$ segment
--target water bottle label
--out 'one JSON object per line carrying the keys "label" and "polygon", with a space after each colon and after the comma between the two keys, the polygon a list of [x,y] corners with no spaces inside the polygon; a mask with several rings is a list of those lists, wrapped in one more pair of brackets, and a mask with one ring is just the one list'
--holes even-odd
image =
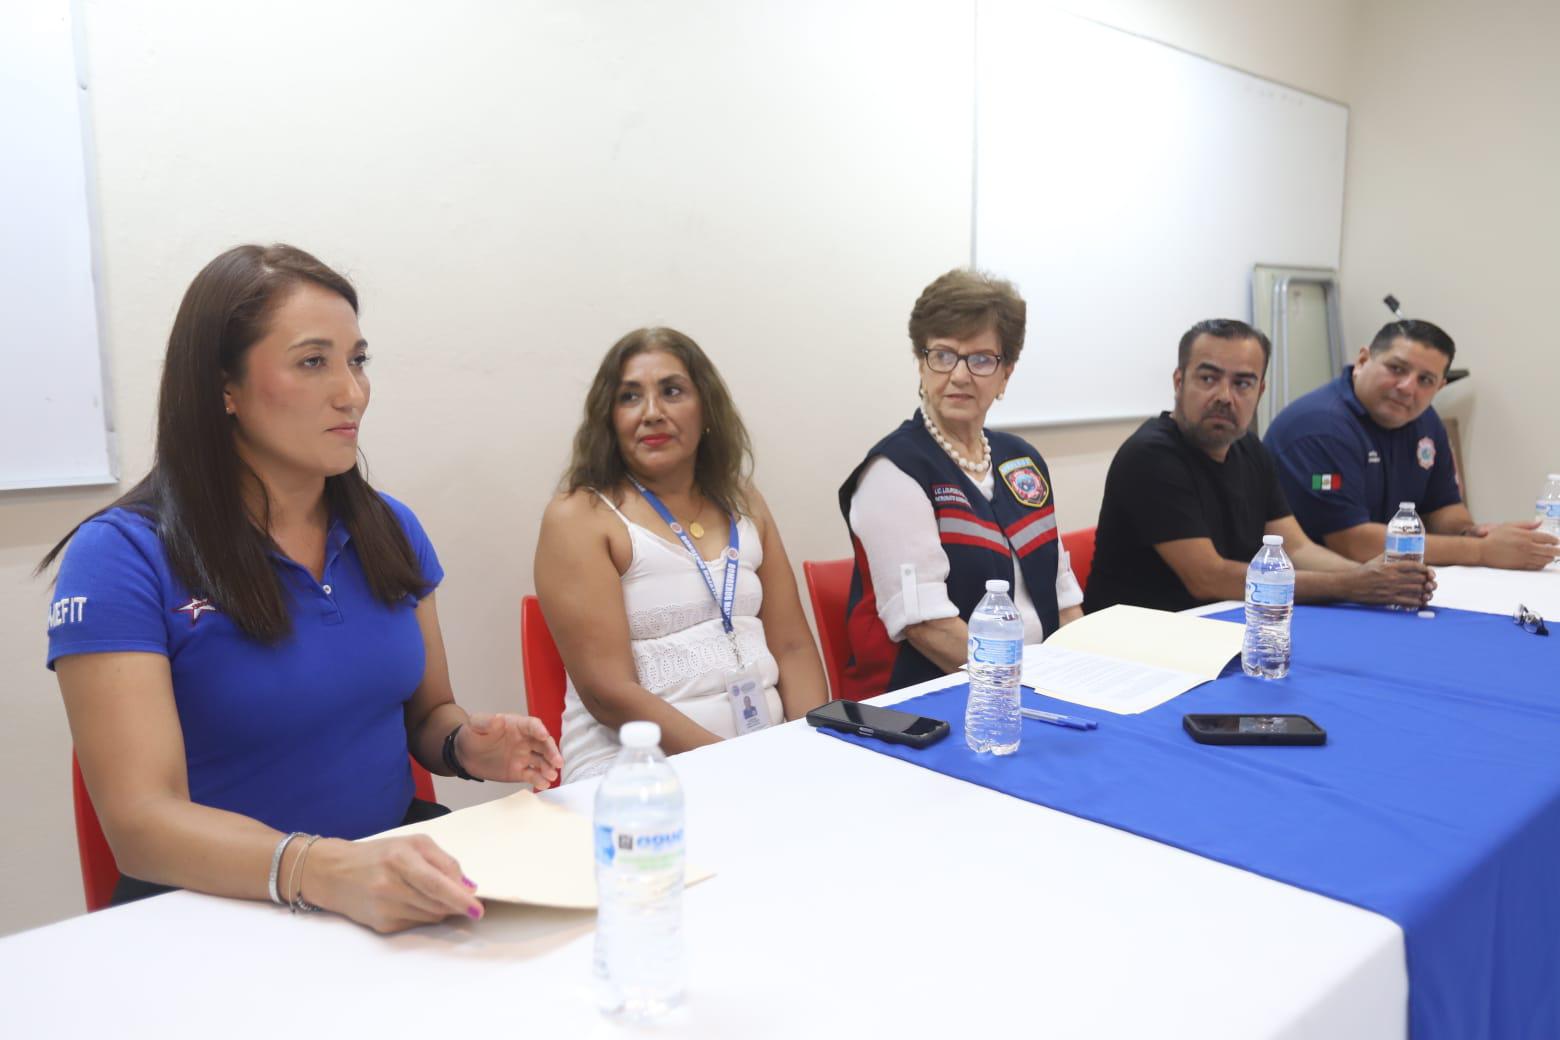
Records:
{"label": "water bottle label", "polygon": [[1022,641],[1015,639],[991,639],[971,636],[969,642],[968,655],[972,663],[999,665],[1014,665],[1020,662],[1022,655]]}
{"label": "water bottle label", "polygon": [[1386,553],[1393,555],[1408,555],[1423,556],[1425,549],[1425,536],[1421,534],[1389,534],[1386,539]]}
{"label": "water bottle label", "polygon": [[1263,606],[1291,606],[1294,600],[1294,583],[1256,582],[1248,580],[1246,584],[1246,599],[1248,603]]}
{"label": "water bottle label", "polygon": [[682,827],[669,831],[660,830],[639,832],[614,828],[608,825],[596,825],[596,860],[599,865],[640,873],[650,873],[673,869],[680,870],[682,865],[684,833]]}
{"label": "water bottle label", "polygon": [[1540,500],[1537,504],[1537,508],[1536,512],[1539,517],[1546,517],[1550,521],[1560,520],[1560,501],[1544,501]]}

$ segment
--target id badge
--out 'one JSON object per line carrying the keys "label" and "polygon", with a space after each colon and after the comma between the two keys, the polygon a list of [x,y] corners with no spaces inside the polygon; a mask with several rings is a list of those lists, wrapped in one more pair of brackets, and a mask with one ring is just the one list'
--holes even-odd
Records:
{"label": "id badge", "polygon": [[728,673],[725,677],[726,692],[736,735],[740,736],[767,728],[772,724],[764,688],[755,668],[746,668]]}

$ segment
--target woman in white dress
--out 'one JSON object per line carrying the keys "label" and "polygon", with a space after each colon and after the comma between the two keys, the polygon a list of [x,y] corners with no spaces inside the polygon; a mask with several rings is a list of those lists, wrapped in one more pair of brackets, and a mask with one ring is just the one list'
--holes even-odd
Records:
{"label": "woman in white dress", "polygon": [[589,391],[562,490],[545,511],[535,562],[537,593],[568,673],[562,734],[565,782],[603,773],[617,752],[617,729],[627,721],[646,720],[660,724],[663,750],[674,754],[801,716],[826,700],[824,674],[777,526],[764,500],[750,481],[751,455],[747,432],[717,371],[695,341],[669,328],[647,328],[624,335],[605,356]]}

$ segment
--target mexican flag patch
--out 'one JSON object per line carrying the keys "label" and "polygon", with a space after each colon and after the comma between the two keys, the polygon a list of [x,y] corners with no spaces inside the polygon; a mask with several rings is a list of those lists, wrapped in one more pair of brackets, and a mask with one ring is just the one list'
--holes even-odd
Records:
{"label": "mexican flag patch", "polygon": [[1311,489],[1323,491],[1338,490],[1341,486],[1341,474],[1331,473],[1327,474],[1312,474]]}

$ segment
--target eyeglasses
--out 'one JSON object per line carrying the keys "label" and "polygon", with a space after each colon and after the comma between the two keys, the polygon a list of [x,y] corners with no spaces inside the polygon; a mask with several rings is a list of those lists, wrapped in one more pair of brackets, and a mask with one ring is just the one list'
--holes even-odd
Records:
{"label": "eyeglasses", "polygon": [[971,374],[978,377],[990,376],[995,373],[1004,361],[1004,355],[981,352],[964,355],[952,350],[942,348],[922,349],[921,354],[929,369],[938,373],[952,373],[962,360]]}
{"label": "eyeglasses", "polygon": [[1528,631],[1541,636],[1547,636],[1549,632],[1544,620],[1540,615],[1532,611],[1524,605],[1519,604],[1512,617],[1513,622]]}

